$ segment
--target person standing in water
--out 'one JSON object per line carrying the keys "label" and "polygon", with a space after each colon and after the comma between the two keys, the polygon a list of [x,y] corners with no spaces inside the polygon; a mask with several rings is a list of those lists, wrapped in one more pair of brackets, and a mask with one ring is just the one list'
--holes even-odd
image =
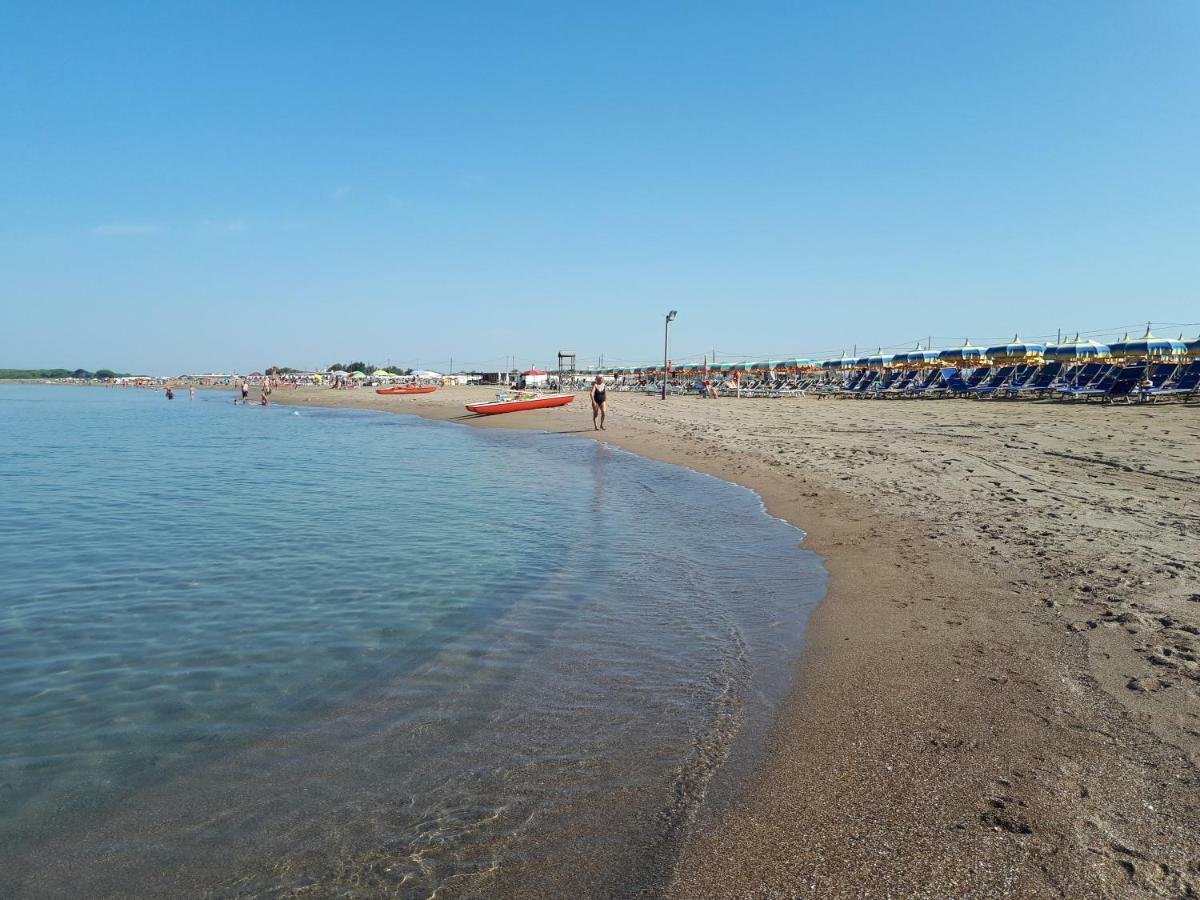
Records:
{"label": "person standing in water", "polygon": [[241,385],[241,392],[243,404],[247,401],[249,392],[249,387],[247,382],[243,378]]}
{"label": "person standing in water", "polygon": [[[604,430],[607,409],[606,394],[606,387],[603,376],[597,375],[594,380],[590,393],[592,406],[594,430]],[[597,426],[597,416],[600,422]]]}

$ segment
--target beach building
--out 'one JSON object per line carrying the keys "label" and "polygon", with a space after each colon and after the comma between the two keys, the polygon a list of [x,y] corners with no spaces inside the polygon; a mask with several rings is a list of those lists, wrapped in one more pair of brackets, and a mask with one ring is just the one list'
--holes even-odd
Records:
{"label": "beach building", "polygon": [[534,388],[547,386],[549,379],[547,372],[539,369],[530,369],[520,373],[520,378],[518,386],[522,388]]}

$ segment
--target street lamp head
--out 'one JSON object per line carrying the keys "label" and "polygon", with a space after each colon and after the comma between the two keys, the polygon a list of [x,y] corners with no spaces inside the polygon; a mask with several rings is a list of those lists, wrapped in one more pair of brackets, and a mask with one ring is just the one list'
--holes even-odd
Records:
{"label": "street lamp head", "polygon": [[674,321],[677,316],[677,310],[671,310],[666,317],[668,322]]}

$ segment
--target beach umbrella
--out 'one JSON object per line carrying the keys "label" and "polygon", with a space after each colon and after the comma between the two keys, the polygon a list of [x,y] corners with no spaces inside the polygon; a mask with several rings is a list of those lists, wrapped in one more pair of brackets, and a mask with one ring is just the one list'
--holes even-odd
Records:
{"label": "beach umbrella", "polygon": [[1011,362],[1034,361],[1042,359],[1046,345],[1022,341],[1017,334],[1013,339],[1010,343],[987,348],[986,355],[995,361]]}
{"label": "beach umbrella", "polygon": [[839,357],[824,360],[819,364],[820,368],[830,370],[837,370],[853,368],[856,364],[855,360],[846,356],[844,350]]}
{"label": "beach umbrella", "polygon": [[1073,340],[1058,345],[1048,346],[1044,354],[1045,358],[1065,362],[1073,362],[1083,360],[1105,359],[1112,355],[1108,345],[1102,344],[1091,340],[1081,341],[1078,333]]}
{"label": "beach umbrella", "polygon": [[813,360],[805,358],[793,358],[780,361],[776,366],[780,368],[797,369],[812,368],[815,364]]}
{"label": "beach umbrella", "polygon": [[985,349],[974,346],[966,339],[961,347],[942,350],[938,355],[939,361],[957,366],[977,366],[987,364],[987,355]]}
{"label": "beach umbrella", "polygon": [[884,354],[881,347],[877,349],[876,354],[859,359],[856,364],[861,367],[872,368],[885,368],[891,366],[894,358],[892,354]]}
{"label": "beach umbrella", "polygon": [[1187,353],[1188,357],[1200,357],[1200,334],[1194,339],[1186,343]]}
{"label": "beach umbrella", "polygon": [[940,355],[937,351],[923,349],[918,342],[916,348],[912,351],[896,354],[892,361],[892,366],[921,367],[938,363]]}
{"label": "beach umbrella", "polygon": [[753,364],[749,362],[742,362],[731,364],[730,365],[729,371],[738,372],[750,371]]}
{"label": "beach umbrella", "polygon": [[1127,331],[1120,341],[1112,342],[1108,342],[1110,353],[1115,357],[1123,357],[1125,354],[1125,350],[1131,340]]}
{"label": "beach umbrella", "polygon": [[1188,345],[1181,340],[1164,339],[1153,336],[1148,325],[1146,332],[1142,338],[1126,342],[1121,354],[1126,357],[1151,358],[1169,358],[1183,356],[1188,353]]}
{"label": "beach umbrella", "polygon": [[367,377],[362,371],[356,371],[350,374],[351,378],[359,379],[363,379]]}
{"label": "beach umbrella", "polygon": [[384,378],[396,377],[391,373],[381,369],[378,369],[371,373],[373,377],[386,377]]}
{"label": "beach umbrella", "polygon": [[750,369],[756,371],[768,371],[774,367],[773,363],[769,361],[758,361],[750,364]]}

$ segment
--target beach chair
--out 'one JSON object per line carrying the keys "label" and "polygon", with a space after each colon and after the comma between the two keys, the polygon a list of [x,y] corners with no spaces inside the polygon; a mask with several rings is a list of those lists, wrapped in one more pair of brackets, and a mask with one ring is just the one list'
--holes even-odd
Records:
{"label": "beach chair", "polygon": [[995,369],[991,367],[983,367],[975,369],[965,381],[969,387],[974,387],[980,385],[994,373]]}
{"label": "beach chair", "polygon": [[1143,392],[1143,398],[1155,402],[1159,397],[1177,398],[1186,400],[1200,391],[1200,360],[1194,360],[1190,364],[1177,368],[1175,378],[1162,386],[1153,388]]}
{"label": "beach chair", "polygon": [[1149,376],[1152,382],[1152,387],[1157,389],[1167,387],[1180,374],[1184,367],[1177,363],[1159,363],[1151,369]]}
{"label": "beach chair", "polygon": [[1067,388],[1060,392],[1065,398],[1070,400],[1081,399],[1088,401],[1095,398],[1109,403],[1122,398],[1127,401],[1136,390],[1146,371],[1144,363],[1112,368],[1117,371],[1108,371],[1102,379],[1084,387]]}
{"label": "beach chair", "polygon": [[1087,387],[1100,380],[1113,368],[1103,363],[1089,363],[1078,368],[1068,382],[1066,386],[1081,388]]}
{"label": "beach chair", "polygon": [[840,396],[854,396],[866,388],[879,372],[873,370],[865,370],[856,377],[852,376],[840,390],[835,393]]}
{"label": "beach chair", "polygon": [[992,395],[1004,385],[1015,370],[1016,366],[1002,366],[992,371],[992,375],[984,382],[969,387],[967,393],[974,398]]}
{"label": "beach chair", "polygon": [[1059,387],[1057,393],[1064,399],[1076,399],[1080,397],[1103,395],[1115,380],[1115,375],[1105,372],[1098,378],[1085,380],[1082,376],[1073,384],[1066,384]]}
{"label": "beach chair", "polygon": [[929,370],[918,373],[906,387],[901,396],[908,397],[913,397],[920,396],[941,377],[939,370]]}
{"label": "beach chair", "polygon": [[963,378],[961,372],[954,370],[949,370],[949,374],[946,374],[946,370],[943,370],[943,377],[947,388],[947,392],[957,397],[969,396],[969,392],[972,387],[971,381]]}
{"label": "beach chair", "polygon": [[984,396],[1008,396],[1013,389],[1022,386],[1036,375],[1037,365],[1017,365],[1006,379],[992,391],[984,394]]}
{"label": "beach chair", "polygon": [[934,370],[924,384],[916,387],[908,395],[920,398],[932,398],[941,397],[953,392],[950,383],[951,378],[957,376],[957,371],[949,367]]}
{"label": "beach chair", "polygon": [[1009,385],[1006,392],[1010,395],[1015,396],[1029,393],[1040,394],[1050,390],[1063,370],[1064,364],[1060,362],[1053,362],[1037,368],[1033,376],[1020,385]]}
{"label": "beach chair", "polygon": [[919,374],[916,370],[910,370],[901,374],[899,378],[894,378],[877,392],[876,396],[894,396],[902,393],[907,390]]}
{"label": "beach chair", "polygon": [[857,398],[862,396],[868,390],[879,381],[880,375],[879,371],[869,370],[861,380],[856,385],[852,390],[848,392],[850,396]]}

